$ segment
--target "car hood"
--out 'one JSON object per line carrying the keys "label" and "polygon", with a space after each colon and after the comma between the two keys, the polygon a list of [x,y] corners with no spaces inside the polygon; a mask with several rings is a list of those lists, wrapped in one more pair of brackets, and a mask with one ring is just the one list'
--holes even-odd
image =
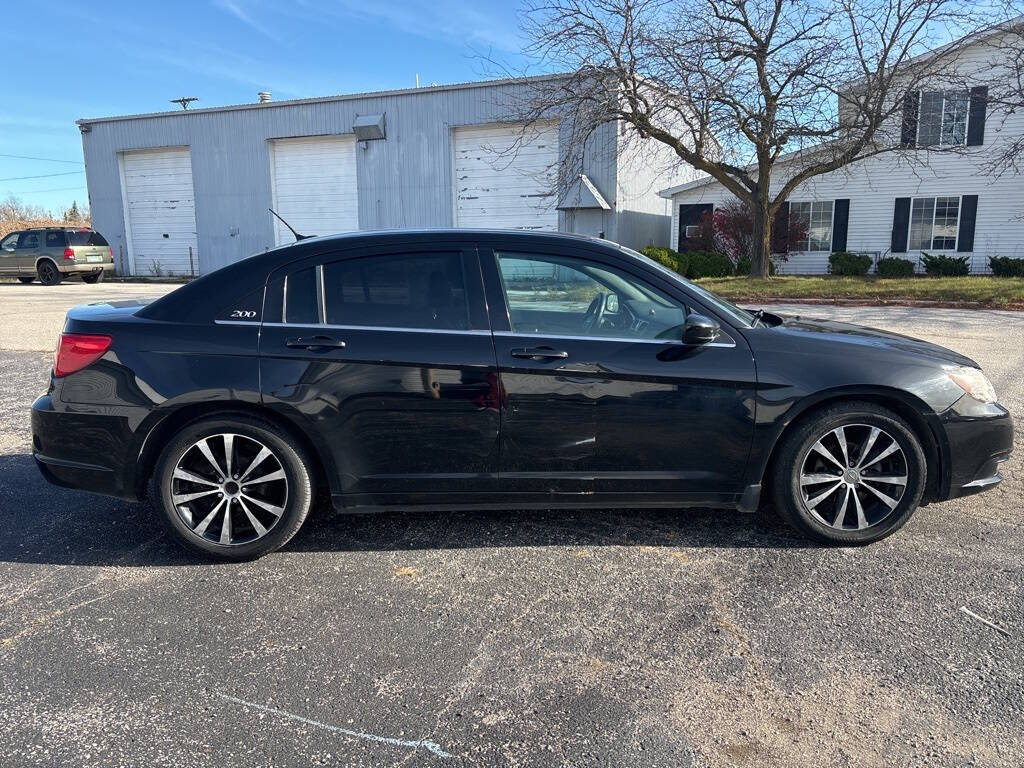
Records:
{"label": "car hood", "polygon": [[782,316],[783,323],[775,327],[778,332],[820,340],[835,344],[845,344],[889,350],[914,355],[955,365],[979,367],[977,363],[968,357],[936,344],[895,333],[848,323],[834,321]]}

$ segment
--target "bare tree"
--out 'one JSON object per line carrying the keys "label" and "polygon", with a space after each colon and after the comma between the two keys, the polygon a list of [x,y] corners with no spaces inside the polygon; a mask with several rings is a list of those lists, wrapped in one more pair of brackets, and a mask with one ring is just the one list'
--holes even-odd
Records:
{"label": "bare tree", "polygon": [[883,152],[951,151],[945,146],[914,147],[916,136],[907,136],[905,109],[916,119],[917,102],[904,104],[906,95],[953,65],[968,43],[964,38],[996,22],[996,11],[988,4],[946,0],[529,0],[522,24],[530,42],[526,53],[543,69],[565,72],[565,76],[534,81],[520,117],[527,124],[557,116],[567,127],[573,146],[581,147],[600,126],[616,120],[632,139],[666,144],[682,162],[710,175],[749,208],[754,220],[752,275],[768,276],[773,217],[792,192],[807,180]]}
{"label": "bare tree", "polygon": [[[1012,121],[1019,123],[1024,112],[1024,17],[1018,16],[1003,24],[1001,34],[994,36],[986,46],[988,53],[979,66],[987,73],[995,71],[1001,73],[995,80],[995,87],[989,88],[988,103],[997,110],[999,117],[995,130],[1014,127]],[[1020,174],[1024,169],[1024,135],[1009,130],[984,166],[984,171],[996,176],[1006,173]]]}

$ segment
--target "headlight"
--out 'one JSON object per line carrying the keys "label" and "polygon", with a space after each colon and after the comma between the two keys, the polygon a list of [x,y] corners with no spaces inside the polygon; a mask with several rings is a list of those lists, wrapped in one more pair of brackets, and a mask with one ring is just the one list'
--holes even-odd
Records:
{"label": "headlight", "polygon": [[950,367],[945,368],[946,375],[969,396],[985,404],[995,403],[997,398],[993,385],[980,369],[968,367]]}

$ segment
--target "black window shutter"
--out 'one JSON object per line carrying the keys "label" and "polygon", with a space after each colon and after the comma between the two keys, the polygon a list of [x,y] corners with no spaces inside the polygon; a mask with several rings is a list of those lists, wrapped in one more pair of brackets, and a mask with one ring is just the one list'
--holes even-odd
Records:
{"label": "black window shutter", "polygon": [[916,145],[918,126],[918,118],[920,97],[919,92],[915,90],[907,93],[904,97],[902,119],[901,146],[905,148],[913,147]]}
{"label": "black window shutter", "polygon": [[988,86],[978,86],[970,89],[969,121],[966,142],[967,146],[981,146],[984,142],[984,137],[988,91]]}
{"label": "black window shutter", "polygon": [[847,240],[850,200],[848,199],[836,199],[834,202],[832,240],[832,252],[845,251],[847,247]]}
{"label": "black window shutter", "polygon": [[789,251],[790,204],[787,200],[786,202],[781,203],[774,216],[772,225],[771,250],[774,253],[784,254]]}
{"label": "black window shutter", "polygon": [[893,227],[891,237],[891,251],[894,253],[906,253],[907,249],[908,229],[909,225],[911,202],[911,198],[896,198],[895,202],[893,222]]}
{"label": "black window shutter", "polygon": [[957,252],[973,252],[974,246],[975,233],[978,199],[978,195],[963,195],[961,199],[959,227],[957,245]]}

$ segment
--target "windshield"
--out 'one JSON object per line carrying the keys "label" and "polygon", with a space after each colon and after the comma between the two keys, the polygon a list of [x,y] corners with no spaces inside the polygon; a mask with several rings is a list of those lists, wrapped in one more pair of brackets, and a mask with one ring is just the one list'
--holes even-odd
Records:
{"label": "windshield", "polygon": [[661,264],[638,252],[620,245],[621,250],[641,260],[672,279],[684,283],[689,290],[696,294],[715,309],[728,317],[742,327],[751,327],[755,318],[752,314],[723,299],[689,280]]}

